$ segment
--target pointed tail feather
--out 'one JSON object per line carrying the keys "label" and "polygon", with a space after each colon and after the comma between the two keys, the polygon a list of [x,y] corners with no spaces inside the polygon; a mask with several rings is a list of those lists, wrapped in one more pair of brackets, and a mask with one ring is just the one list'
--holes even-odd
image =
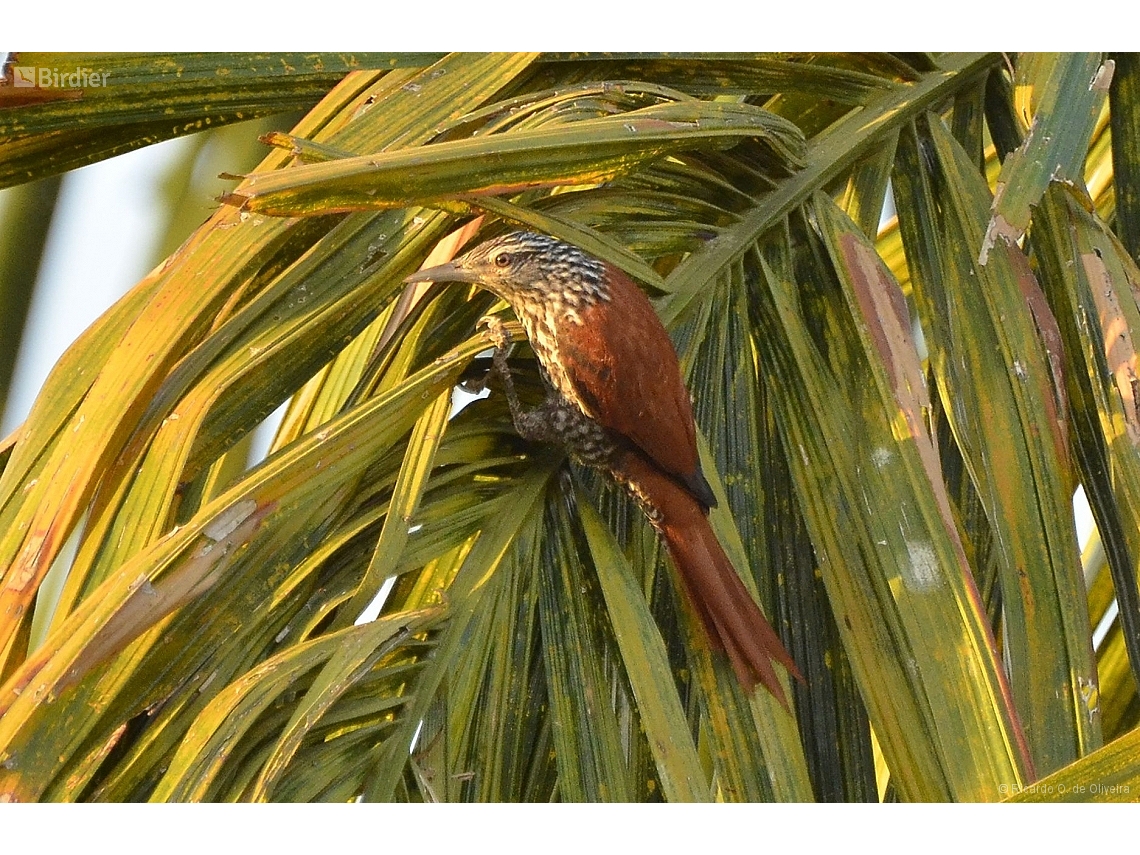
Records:
{"label": "pointed tail feather", "polygon": [[790,655],[742,582],[720,546],[707,519],[701,514],[688,525],[665,522],[662,533],[689,599],[693,603],[713,646],[724,651],[742,685],[751,692],[757,684],[763,685],[787,709],[788,703],[774,666],[779,663],[798,679],[802,679]]}
{"label": "pointed tail feather", "polygon": [[791,657],[745,586],[722,548],[700,503],[679,485],[633,452],[623,457],[620,476],[659,513],[654,525],[663,537],[682,581],[686,596],[700,618],[712,646],[726,654],[740,682],[749,693],[760,683],[787,709],[788,703],[774,666],[777,662],[798,679],[802,678]]}

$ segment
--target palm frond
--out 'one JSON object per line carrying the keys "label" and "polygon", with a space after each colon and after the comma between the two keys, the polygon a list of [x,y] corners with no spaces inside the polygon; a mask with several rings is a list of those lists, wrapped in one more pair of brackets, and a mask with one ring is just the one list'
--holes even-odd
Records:
{"label": "palm frond", "polygon": [[[1135,657],[1140,654],[1133,337],[1137,330],[1135,62],[1092,54],[1006,58],[998,54],[452,55],[434,57],[118,57],[121,88],[4,111],[0,159],[12,181],[77,165],[192,128],[312,105],[196,231],[76,342],[52,372],[27,420],[0,450],[0,791],[23,800],[875,800],[994,800],[1051,782],[1102,799],[1124,798],[1138,772],[1126,733],[1137,721]],[[648,289],[673,338],[695,399],[703,465],[719,501],[713,528],[805,673],[790,714],[768,695],[746,696],[725,661],[709,652],[647,521],[612,483],[516,436],[501,393],[460,404],[453,387],[484,374],[477,318],[502,306],[478,289],[402,283],[420,264],[448,259],[470,240],[520,226],[548,231],[622,268]],[[1081,560],[1069,500],[1079,482],[1090,496],[1104,547]],[[269,457],[249,467],[241,440],[287,401]],[[524,345],[511,361],[524,399],[539,400],[542,383]],[[57,603],[37,592],[57,561],[66,577]],[[171,85],[170,62],[194,71],[185,90]],[[1112,624],[1094,652],[1093,626]]]}

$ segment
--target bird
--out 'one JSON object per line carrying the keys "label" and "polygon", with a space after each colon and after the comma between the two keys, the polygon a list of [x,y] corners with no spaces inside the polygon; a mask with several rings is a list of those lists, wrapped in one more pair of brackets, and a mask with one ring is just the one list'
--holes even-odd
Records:
{"label": "bird", "polygon": [[526,441],[557,444],[579,463],[605,471],[630,494],[664,542],[686,597],[703,627],[710,649],[726,655],[737,678],[748,694],[761,684],[788,711],[788,702],[776,671],[777,663],[797,679],[803,679],[789,653],[740,578],[714,532],[707,515],[718,503],[700,465],[691,397],[684,384],[676,351],[648,297],[623,271],[560,239],[529,231],[516,231],[485,241],[450,262],[418,271],[405,282],[468,282],[496,294],[510,306],[524,330],[537,360],[547,394],[544,404],[525,411],[516,394],[506,359],[511,340],[501,319],[493,316],[480,319],[494,348],[491,368],[501,379],[516,430]]}

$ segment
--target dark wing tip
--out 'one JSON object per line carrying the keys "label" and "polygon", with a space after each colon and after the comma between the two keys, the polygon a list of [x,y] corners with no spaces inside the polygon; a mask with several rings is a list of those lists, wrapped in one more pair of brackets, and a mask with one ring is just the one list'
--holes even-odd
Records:
{"label": "dark wing tip", "polygon": [[716,508],[718,503],[710,484],[698,466],[693,474],[683,480],[683,484],[692,495],[707,509]]}

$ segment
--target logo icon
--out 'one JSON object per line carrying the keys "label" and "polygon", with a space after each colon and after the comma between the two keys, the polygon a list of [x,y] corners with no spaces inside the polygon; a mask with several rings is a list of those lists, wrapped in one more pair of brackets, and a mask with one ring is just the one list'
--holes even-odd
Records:
{"label": "logo icon", "polygon": [[15,87],[36,87],[36,67],[32,66],[13,66],[13,82]]}

